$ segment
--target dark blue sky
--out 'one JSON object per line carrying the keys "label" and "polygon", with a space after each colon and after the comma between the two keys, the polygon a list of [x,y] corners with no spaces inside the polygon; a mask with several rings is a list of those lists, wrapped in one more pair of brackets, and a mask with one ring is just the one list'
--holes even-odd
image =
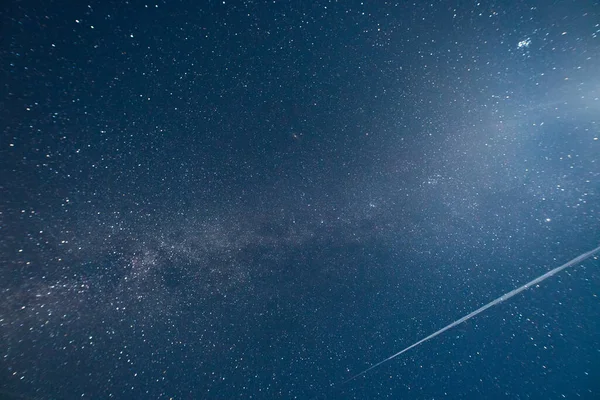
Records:
{"label": "dark blue sky", "polygon": [[600,394],[600,321],[598,260],[592,259],[491,310],[360,379],[343,386],[337,384],[495,298],[598,245],[600,222],[600,5],[593,1],[400,2],[386,1],[223,1],[122,2],[10,1],[0,12],[0,354],[0,397],[44,399],[279,399],[516,398],[597,398]]}

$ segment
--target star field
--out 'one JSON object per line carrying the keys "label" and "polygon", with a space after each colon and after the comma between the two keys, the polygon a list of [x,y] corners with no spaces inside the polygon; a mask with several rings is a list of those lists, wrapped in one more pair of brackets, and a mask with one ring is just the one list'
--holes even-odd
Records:
{"label": "star field", "polygon": [[326,1],[75,2],[30,0],[11,3],[0,12],[0,127],[0,397],[11,399],[288,399],[509,398],[596,398],[600,393],[598,289],[600,285],[597,257],[590,259],[468,322],[359,380],[340,387],[339,383],[508,291],[598,245],[600,217],[600,7],[589,1],[394,2]]}

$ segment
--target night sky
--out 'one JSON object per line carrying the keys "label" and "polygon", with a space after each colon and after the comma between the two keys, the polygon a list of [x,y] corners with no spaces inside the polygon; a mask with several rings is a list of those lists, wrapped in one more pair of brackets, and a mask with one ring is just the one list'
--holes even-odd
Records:
{"label": "night sky", "polygon": [[600,398],[600,261],[593,257],[347,384],[341,382],[497,297],[597,246],[600,240],[600,4],[593,0],[461,1],[158,1],[7,1],[0,12],[0,396],[11,399],[596,399]]}

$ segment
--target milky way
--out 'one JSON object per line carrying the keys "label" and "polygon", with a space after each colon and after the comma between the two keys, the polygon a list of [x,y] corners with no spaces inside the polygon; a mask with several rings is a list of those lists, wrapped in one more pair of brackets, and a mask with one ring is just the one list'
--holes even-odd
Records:
{"label": "milky way", "polygon": [[253,2],[249,1],[159,3],[107,2],[65,5],[53,1],[18,3],[0,14],[3,28],[0,109],[3,138],[0,144],[0,395],[10,398],[157,398],[254,399],[311,398],[317,395],[359,399],[522,397],[597,396],[597,296],[598,278],[595,258],[528,293],[528,301],[505,304],[473,320],[464,329],[370,375],[366,384],[354,382],[335,395],[326,390],[423,336],[597,245],[600,210],[600,150],[599,9],[584,0],[549,5],[541,1],[490,3]]}

